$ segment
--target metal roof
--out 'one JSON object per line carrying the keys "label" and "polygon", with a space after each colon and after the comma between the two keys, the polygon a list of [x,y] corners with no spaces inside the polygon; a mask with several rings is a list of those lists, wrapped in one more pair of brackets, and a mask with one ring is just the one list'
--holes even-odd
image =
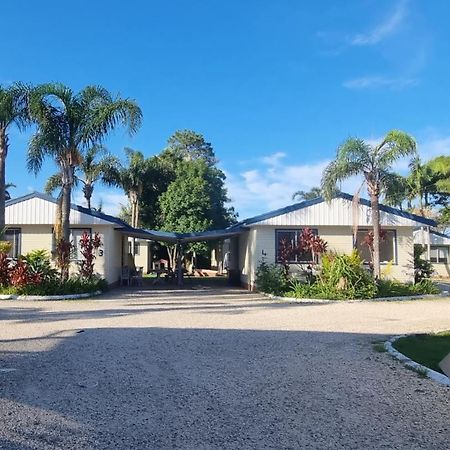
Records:
{"label": "metal roof", "polygon": [[[249,218],[245,219],[233,226],[235,227],[246,227],[272,218],[303,209],[326,202],[326,200],[322,197],[318,197],[318,198],[301,202],[296,204],[290,205],[273,211]],[[433,220],[397,209],[386,205],[380,204],[379,209],[384,212],[415,221],[416,222],[431,226],[436,226],[436,222]],[[353,196],[346,193],[339,193],[333,198],[341,198],[349,201],[353,201]],[[368,199],[359,198],[359,204],[364,206],[371,207],[371,203]]]}

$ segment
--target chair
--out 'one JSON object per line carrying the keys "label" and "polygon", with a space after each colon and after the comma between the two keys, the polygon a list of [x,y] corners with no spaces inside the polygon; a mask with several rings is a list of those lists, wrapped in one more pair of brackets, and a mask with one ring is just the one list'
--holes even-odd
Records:
{"label": "chair", "polygon": [[123,286],[126,280],[127,286],[129,286],[131,282],[131,278],[130,267],[128,266],[122,266],[122,269],[120,279],[120,285]]}
{"label": "chair", "polygon": [[136,268],[131,276],[131,284],[135,284],[137,286],[143,286],[143,267],[140,267]]}

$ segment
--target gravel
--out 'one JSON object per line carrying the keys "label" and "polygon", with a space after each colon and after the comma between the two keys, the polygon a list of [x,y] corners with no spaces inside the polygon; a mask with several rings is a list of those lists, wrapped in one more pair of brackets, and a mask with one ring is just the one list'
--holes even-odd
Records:
{"label": "gravel", "polygon": [[431,449],[448,449],[450,437],[450,389],[418,376],[385,353],[375,353],[372,343],[397,334],[450,329],[450,299],[403,302],[346,303],[309,305],[281,303],[239,290],[205,290],[170,291],[119,290],[93,300],[54,302],[0,301],[0,370],[0,380],[0,449],[156,449],[160,448],[205,449],[259,449],[263,448],[310,449]]}

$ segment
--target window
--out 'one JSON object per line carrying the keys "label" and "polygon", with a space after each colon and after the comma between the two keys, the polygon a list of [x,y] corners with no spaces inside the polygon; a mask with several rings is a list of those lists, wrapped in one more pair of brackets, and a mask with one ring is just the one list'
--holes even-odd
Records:
{"label": "window", "polygon": [[75,229],[70,229],[70,240],[73,245],[73,247],[71,259],[74,260],[78,261],[82,259],[81,251],[80,240],[84,232],[87,232],[90,236],[91,234],[91,229],[85,229],[77,228]]}
{"label": "window", "polygon": [[[276,262],[281,262],[285,257],[285,253],[289,253],[298,246],[301,234],[303,229],[281,229],[275,231],[276,235]],[[312,255],[310,251],[305,252],[300,252],[302,253],[292,252],[289,258],[289,263],[310,263],[312,260]],[[319,234],[317,229],[312,229],[312,231],[315,235]]]}
{"label": "window", "polygon": [[8,254],[9,257],[14,258],[18,258],[21,252],[21,229],[17,228],[10,228],[5,231],[4,235],[4,239],[7,241],[11,242],[12,246],[10,251]]}
{"label": "window", "polygon": [[[396,234],[394,230],[383,230],[385,233],[385,238],[380,240],[380,263],[387,263],[392,261],[396,264]],[[364,241],[365,238],[370,230],[358,230],[357,233],[356,244],[355,246],[360,254],[364,262],[371,262],[371,252],[368,245]]]}
{"label": "window", "polygon": [[445,246],[431,246],[430,249],[430,261],[433,263],[449,264],[449,247]]}
{"label": "window", "polygon": [[140,255],[140,242],[136,241],[135,240],[134,250],[134,254],[136,255]]}

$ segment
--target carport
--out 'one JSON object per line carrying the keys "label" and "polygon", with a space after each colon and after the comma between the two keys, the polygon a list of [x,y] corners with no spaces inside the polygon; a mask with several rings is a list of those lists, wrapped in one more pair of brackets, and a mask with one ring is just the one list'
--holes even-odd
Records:
{"label": "carport", "polygon": [[215,241],[231,239],[235,262],[239,261],[238,250],[238,242],[237,237],[245,230],[239,226],[233,226],[226,229],[187,233],[167,232],[163,231],[139,229],[128,228],[121,230],[123,236],[145,240],[154,241],[174,245],[178,247],[176,266],[177,282],[179,286],[183,286],[183,275],[182,258],[184,246],[189,243],[200,242]]}

